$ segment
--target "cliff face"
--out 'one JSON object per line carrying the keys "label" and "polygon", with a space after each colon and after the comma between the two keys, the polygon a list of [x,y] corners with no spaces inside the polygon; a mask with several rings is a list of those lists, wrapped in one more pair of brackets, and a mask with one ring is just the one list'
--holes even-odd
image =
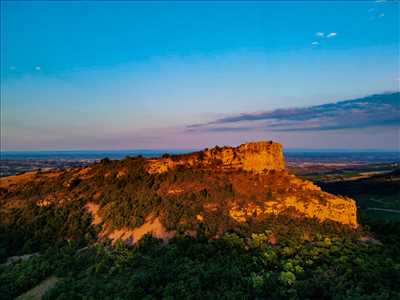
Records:
{"label": "cliff face", "polygon": [[216,148],[204,151],[205,161],[209,163],[215,160],[220,160],[224,166],[242,169],[247,171],[260,172],[267,170],[283,170],[285,167],[282,149],[280,144],[271,141],[269,142],[256,142],[243,144],[235,148],[230,147]]}
{"label": "cliff face", "polygon": [[284,160],[281,145],[273,142],[255,142],[241,145],[235,148],[229,147],[218,147],[184,155],[170,156],[157,159],[129,158],[119,161],[105,160],[85,168],[23,175],[0,179],[0,210],[4,220],[9,219],[14,209],[26,206],[30,209],[49,207],[59,208],[74,202],[84,206],[93,217],[93,225],[101,227],[99,238],[107,237],[113,240],[122,239],[133,244],[148,232],[160,238],[168,239],[178,231],[193,235],[201,225],[210,237],[217,236],[228,230],[247,222],[262,222],[273,216],[284,214],[291,217],[312,218],[320,222],[331,221],[354,228],[358,227],[355,201],[349,198],[337,196],[324,192],[312,182],[298,178],[285,170]]}
{"label": "cliff face", "polygon": [[288,210],[293,209],[300,214],[308,218],[314,218],[321,222],[329,220],[344,224],[354,228],[358,228],[357,217],[357,210],[355,201],[347,197],[337,196],[324,192],[310,181],[303,180],[288,174],[284,173],[279,176],[286,177],[287,183],[287,188],[276,191],[276,194],[272,196],[267,200],[262,202],[256,201],[250,201],[243,205],[233,204],[229,212],[230,216],[239,222],[245,222],[251,217],[256,216],[259,218],[267,218],[270,214],[278,215]]}
{"label": "cliff face", "polygon": [[227,169],[241,169],[247,171],[260,172],[270,170],[283,170],[285,166],[281,144],[271,142],[262,141],[243,144],[237,147],[216,147],[212,149],[207,149],[203,151],[185,155],[180,155],[170,158],[166,158],[156,159],[149,161],[148,172],[153,173],[162,173],[177,167],[178,166],[184,166],[208,168],[213,167],[221,167]]}
{"label": "cliff face", "polygon": [[[265,176],[270,176],[262,173],[267,173],[272,170],[280,172],[280,176],[287,179],[286,188],[288,190],[292,189],[295,193],[282,192],[276,195],[272,201],[263,201],[262,205],[249,202],[245,205],[240,206],[233,203],[229,211],[229,215],[238,222],[243,222],[255,215],[263,218],[269,214],[278,214],[290,208],[294,208],[300,213],[310,218],[315,218],[321,221],[330,220],[349,225],[352,227],[357,227],[356,212],[356,206],[354,201],[348,198],[336,196],[322,192],[320,188],[309,181],[303,180],[285,172],[285,166],[282,148],[281,144],[270,141],[262,141],[243,144],[237,147],[218,147],[190,154],[153,160],[149,161],[147,169],[149,173],[163,173],[173,169],[179,166],[187,166],[199,168],[223,168],[225,171],[235,169],[247,171]],[[279,183],[275,181],[275,186]],[[274,186],[273,182],[270,186]]]}

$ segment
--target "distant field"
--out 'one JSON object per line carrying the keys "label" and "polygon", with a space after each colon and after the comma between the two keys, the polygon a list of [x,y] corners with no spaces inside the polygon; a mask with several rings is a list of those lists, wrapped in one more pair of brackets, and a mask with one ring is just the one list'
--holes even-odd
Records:
{"label": "distant field", "polygon": [[400,213],[387,212],[383,211],[360,211],[359,214],[361,219],[368,217],[368,218],[375,219],[390,221],[394,221],[399,222],[400,220]]}
{"label": "distant field", "polygon": [[[300,175],[313,175],[313,180],[324,180],[325,176],[330,176],[334,179],[339,176],[349,177],[357,175],[362,171],[375,171],[371,164],[377,164],[377,170],[381,170],[383,164],[400,163],[400,154],[397,152],[365,152],[333,151],[321,151],[289,150],[284,153],[286,164],[289,170]],[[160,150],[129,150],[107,151],[4,151],[0,152],[0,176],[8,176],[20,173],[34,170],[61,169],[84,166],[106,157],[113,159],[122,159],[129,156],[159,157],[166,153],[173,154],[181,154],[195,151],[195,149],[162,149]],[[350,170],[357,167],[360,170],[354,172]],[[370,167],[362,169],[366,164]],[[393,167],[389,166],[389,170]]]}
{"label": "distant field", "polygon": [[400,174],[398,164],[375,164],[360,167],[356,167],[344,170],[338,170],[327,173],[314,174],[305,176],[306,178],[316,182],[324,190],[331,193],[350,197],[356,200],[360,217],[363,218],[367,217],[375,219],[393,220],[400,221]]}

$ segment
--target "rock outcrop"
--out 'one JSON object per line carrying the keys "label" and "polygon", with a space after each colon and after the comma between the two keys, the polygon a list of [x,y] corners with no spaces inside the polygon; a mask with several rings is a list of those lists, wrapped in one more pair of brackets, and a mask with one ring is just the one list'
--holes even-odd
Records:
{"label": "rock outcrop", "polygon": [[[243,144],[237,147],[219,147],[189,154],[150,160],[147,169],[149,173],[163,173],[180,166],[208,169],[219,168],[226,171],[233,170],[242,170],[257,174],[259,179],[271,178],[270,171],[279,172],[273,177],[280,177],[271,182],[265,183],[263,187],[269,187],[269,191],[274,191],[280,188],[280,192],[273,195],[272,199],[260,199],[260,201],[248,201],[239,205],[235,200],[230,203],[229,216],[239,222],[243,222],[253,217],[264,218],[271,214],[277,215],[291,209],[295,209],[300,214],[308,218],[314,218],[322,222],[328,220],[337,222],[357,228],[357,211],[355,201],[346,197],[337,196],[324,192],[317,186],[309,181],[301,179],[285,171],[285,163],[281,144],[270,141],[262,141]],[[168,194],[176,194],[176,190],[181,194],[186,193],[183,187],[168,190]],[[248,191],[248,195],[252,195],[252,191]],[[252,187],[258,189],[261,187]]]}
{"label": "rock outcrop", "polygon": [[222,167],[228,169],[242,169],[246,171],[261,172],[269,170],[283,170],[285,166],[281,144],[270,141],[262,141],[243,144],[237,147],[217,147],[210,149],[206,149],[202,151],[184,155],[180,155],[158,159],[149,160],[148,172],[153,173],[162,173],[177,167],[178,166],[186,166],[207,168],[214,167]]}
{"label": "rock outcrop", "polygon": [[239,222],[244,222],[255,215],[259,218],[265,218],[271,214],[278,215],[291,208],[296,210],[299,214],[309,218],[314,218],[321,222],[329,220],[348,225],[353,228],[357,228],[357,210],[354,200],[346,197],[335,196],[324,192],[312,194],[306,200],[290,195],[274,201],[267,201],[262,204],[248,203],[247,205],[240,207],[237,205],[233,205],[229,212],[230,216]]}

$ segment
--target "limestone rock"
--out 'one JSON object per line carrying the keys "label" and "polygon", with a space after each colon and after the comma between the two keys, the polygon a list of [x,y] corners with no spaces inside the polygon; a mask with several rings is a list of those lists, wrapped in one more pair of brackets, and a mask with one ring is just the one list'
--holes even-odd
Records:
{"label": "limestone rock", "polygon": [[238,169],[242,169],[247,171],[260,172],[270,170],[283,170],[285,166],[281,144],[270,141],[261,141],[243,144],[237,147],[218,147],[188,154],[165,158],[149,160],[148,169],[148,173],[163,173],[176,167],[181,165],[195,167],[217,167]]}

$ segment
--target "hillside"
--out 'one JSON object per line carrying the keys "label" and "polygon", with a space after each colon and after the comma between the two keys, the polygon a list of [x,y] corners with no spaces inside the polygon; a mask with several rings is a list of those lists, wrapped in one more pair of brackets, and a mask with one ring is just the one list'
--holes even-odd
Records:
{"label": "hillside", "polygon": [[168,239],[178,232],[193,235],[201,226],[208,237],[216,237],[242,223],[250,222],[257,223],[269,218],[273,215],[286,214],[296,217],[313,218],[320,222],[331,221],[357,228],[356,204],[351,199],[326,193],[311,182],[296,177],[285,170],[282,149],[279,144],[271,142],[259,142],[240,145],[234,149],[230,147],[216,148],[184,155],[171,156],[167,155],[160,159],[129,158],[119,161],[105,159],[86,168],[77,168],[59,172],[29,173],[1,179],[1,214],[3,222],[11,222],[14,209],[32,206],[39,208],[47,207],[56,209],[68,205],[78,205],[92,214],[92,223],[101,227],[99,238],[107,237],[114,241],[121,239],[129,243],[134,243],[147,233],[153,233],[156,237]]}
{"label": "hillside", "polygon": [[355,203],[352,199],[327,193],[311,182],[297,177],[286,170],[281,145],[271,142],[256,142],[233,147],[220,147],[188,154],[149,159],[134,157],[117,160],[104,159],[87,167],[59,171],[31,172],[0,179],[0,299],[8,299],[33,297],[37,299],[316,299],[396,299],[400,294],[398,223],[368,223],[375,233],[367,232],[358,223]]}

